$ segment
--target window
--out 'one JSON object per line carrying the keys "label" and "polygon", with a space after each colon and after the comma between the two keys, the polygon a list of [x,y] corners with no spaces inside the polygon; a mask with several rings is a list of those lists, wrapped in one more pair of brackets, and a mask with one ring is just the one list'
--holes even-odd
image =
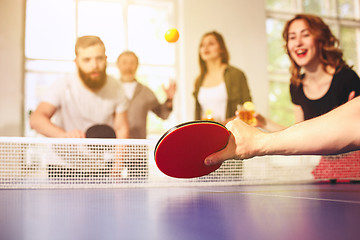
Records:
{"label": "window", "polygon": [[320,16],[330,27],[340,41],[340,46],[343,50],[345,59],[349,65],[353,65],[353,69],[357,72],[360,68],[360,64],[359,60],[360,54],[360,48],[359,44],[360,40],[360,0],[355,0],[267,0],[267,16],[266,25],[268,40],[268,61],[269,63],[268,70],[270,78],[270,93],[269,97],[270,109],[270,113],[269,117],[273,120],[284,125],[290,125],[294,123],[294,119],[291,100],[289,90],[289,83],[290,75],[288,70],[290,63],[284,47],[284,42],[281,35],[285,22],[290,19],[297,13],[301,12],[314,14]]}
{"label": "window", "polygon": [[[76,71],[76,67],[73,61],[75,57],[74,49],[76,37],[86,35],[97,35],[104,41],[108,58],[107,73],[118,79],[119,75],[115,62],[121,52],[128,49],[133,51],[138,55],[140,63],[137,74],[138,80],[152,89],[160,101],[165,101],[165,96],[162,90],[162,85],[168,83],[169,79],[176,79],[176,52],[175,45],[165,43],[164,35],[168,28],[176,26],[175,16],[176,10],[175,0],[149,0],[145,1],[115,0],[100,1],[92,0],[27,0],[25,41],[25,136],[36,136],[35,132],[30,129],[28,121],[29,113],[35,109],[47,89],[53,82],[64,74]],[[159,134],[169,127],[164,126],[164,122],[153,114],[149,114],[148,125],[148,134]]]}

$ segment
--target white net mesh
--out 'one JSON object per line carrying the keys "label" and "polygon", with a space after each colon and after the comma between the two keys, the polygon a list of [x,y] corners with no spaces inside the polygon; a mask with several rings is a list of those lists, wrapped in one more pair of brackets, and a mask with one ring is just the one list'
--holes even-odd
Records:
{"label": "white net mesh", "polygon": [[124,139],[70,139],[46,138],[28,138],[2,137],[0,141],[0,188],[49,188],[106,187],[182,186],[216,185],[261,184],[308,182],[337,179],[338,180],[360,180],[360,152],[355,152],[333,156],[272,156],[258,157],[243,161],[230,160],[226,162],[216,171],[206,176],[192,179],[178,179],[169,177],[159,171],[153,158],[156,141]]}

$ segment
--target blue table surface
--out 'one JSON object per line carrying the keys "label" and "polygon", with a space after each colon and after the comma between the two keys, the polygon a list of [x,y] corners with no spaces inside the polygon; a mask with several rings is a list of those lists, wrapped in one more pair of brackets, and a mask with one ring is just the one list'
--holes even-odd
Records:
{"label": "blue table surface", "polygon": [[360,239],[360,184],[302,184],[297,185],[266,185],[195,187],[122,188],[82,189],[0,189],[0,240],[30,240],[55,239],[68,240],[75,239],[79,240],[133,239],[179,240],[206,239],[293,239]]}

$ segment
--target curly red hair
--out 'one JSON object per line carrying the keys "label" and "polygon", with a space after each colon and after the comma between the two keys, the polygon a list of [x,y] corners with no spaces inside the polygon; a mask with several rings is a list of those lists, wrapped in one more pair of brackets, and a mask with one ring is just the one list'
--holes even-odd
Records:
{"label": "curly red hair", "polygon": [[291,76],[290,80],[292,84],[299,85],[301,82],[301,67],[297,65],[295,61],[291,57],[289,51],[287,47],[288,39],[288,32],[291,24],[296,20],[303,20],[308,27],[311,34],[314,36],[319,54],[320,61],[322,65],[324,70],[327,71],[326,67],[329,66],[333,67],[338,72],[345,66],[349,67],[346,63],[343,58],[343,53],[339,46],[339,40],[334,36],[329,27],[320,17],[314,15],[308,14],[298,14],[293,18],[286,22],[283,32],[282,36],[286,43],[285,46],[286,50],[291,62],[290,70]]}

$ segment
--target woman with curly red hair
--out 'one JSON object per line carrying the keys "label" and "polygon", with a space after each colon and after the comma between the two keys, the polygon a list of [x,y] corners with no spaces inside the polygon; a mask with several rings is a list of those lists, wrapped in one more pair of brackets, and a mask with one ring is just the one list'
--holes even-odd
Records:
{"label": "woman with curly red hair", "polygon": [[[290,84],[290,88],[291,98],[294,105],[295,121],[299,122],[313,118],[324,114],[352,99],[360,94],[360,81],[359,77],[343,59],[343,53],[339,46],[339,41],[332,33],[329,27],[320,17],[309,14],[299,14],[286,23],[283,32],[283,38],[286,43],[286,50],[291,62],[290,71],[291,75]],[[258,114],[258,126],[271,131],[279,130],[283,127],[263,118]]]}

